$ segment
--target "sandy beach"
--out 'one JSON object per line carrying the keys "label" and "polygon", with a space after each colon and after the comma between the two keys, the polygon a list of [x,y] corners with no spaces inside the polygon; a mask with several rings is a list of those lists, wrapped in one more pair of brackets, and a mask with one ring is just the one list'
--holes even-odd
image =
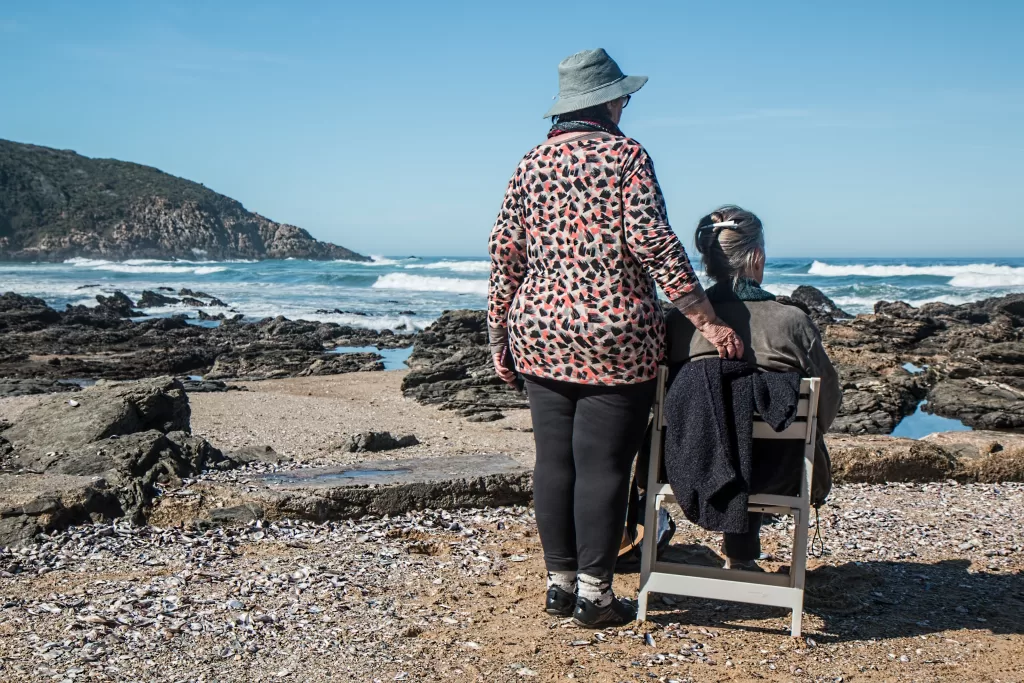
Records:
{"label": "sandy beach", "polygon": [[[445,455],[504,453],[529,466],[533,465],[533,441],[528,410],[507,411],[505,419],[484,423],[471,423],[452,412],[422,405],[401,395],[401,380],[409,371],[390,371],[240,383],[250,391],[200,394],[191,395],[193,431],[223,450],[232,450],[239,447],[270,445],[279,453],[302,463],[347,464],[369,457],[380,459],[391,457],[424,457]],[[348,436],[367,431],[387,431],[396,436],[414,434],[421,443],[417,446],[373,454],[350,454],[345,449]]]}
{"label": "sandy beach", "polygon": [[[0,553],[0,678],[13,681],[86,680],[181,681],[363,681],[420,680],[753,681],[1022,680],[1024,637],[1022,484],[931,484],[840,485],[821,514],[827,554],[810,560],[804,639],[789,639],[784,611],[690,599],[655,600],[653,621],[594,633],[543,614],[543,559],[529,508],[415,512],[391,518],[317,523],[285,521],[206,530],[130,526],[123,522],[70,528],[40,546]],[[477,424],[401,397],[399,371],[246,383],[249,390],[191,396],[193,429],[222,449],[267,445],[303,464],[348,464],[364,456],[337,448],[350,434],[373,429],[416,435],[421,445],[376,455],[372,458],[507,452],[526,465],[533,458],[528,414],[518,410],[495,422]],[[687,561],[718,563],[716,535],[686,524],[681,524],[669,553]],[[770,572],[788,563],[784,521],[764,533]],[[0,417],[14,419],[38,397],[0,399]],[[623,595],[636,595],[638,576],[626,573],[616,584]]]}

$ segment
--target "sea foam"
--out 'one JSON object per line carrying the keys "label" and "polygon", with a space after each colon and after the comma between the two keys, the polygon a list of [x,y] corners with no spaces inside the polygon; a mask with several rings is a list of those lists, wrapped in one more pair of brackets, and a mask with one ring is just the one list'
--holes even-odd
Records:
{"label": "sea foam", "polygon": [[447,270],[454,272],[465,273],[489,273],[491,265],[489,261],[464,261],[445,260],[434,263],[422,264],[410,264],[405,266],[406,269]]}
{"label": "sea foam", "polygon": [[400,273],[390,273],[379,277],[371,287],[375,289],[397,290],[430,292],[445,292],[486,296],[488,289],[488,281],[483,279],[477,280],[428,276]]}
{"label": "sea foam", "polygon": [[956,287],[986,288],[1020,286],[1024,285],[1024,267],[979,263],[975,264],[914,266],[904,264],[898,265],[830,264],[814,260],[808,274],[826,277],[868,277],[877,278],[926,276],[950,278],[949,285]]}

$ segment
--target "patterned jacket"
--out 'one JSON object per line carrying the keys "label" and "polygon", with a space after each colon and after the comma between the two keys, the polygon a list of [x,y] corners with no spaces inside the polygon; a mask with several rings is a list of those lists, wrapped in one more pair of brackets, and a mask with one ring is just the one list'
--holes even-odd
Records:
{"label": "patterned jacket", "polygon": [[665,204],[651,160],[641,145],[632,139],[597,132],[539,145],[524,157],[511,180],[488,244],[491,257],[488,317],[492,338],[506,336],[518,369],[525,375],[593,385],[634,384],[654,379],[665,347],[665,324],[652,277],[680,309],[705,297],[681,242],[669,226]]}

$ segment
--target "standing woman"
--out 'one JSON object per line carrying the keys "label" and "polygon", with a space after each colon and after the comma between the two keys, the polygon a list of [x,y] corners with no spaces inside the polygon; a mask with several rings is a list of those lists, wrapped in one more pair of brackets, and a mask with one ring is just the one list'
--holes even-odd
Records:
{"label": "standing woman", "polygon": [[623,134],[618,126],[624,108],[648,78],[625,75],[603,49],[578,52],[559,64],[559,100],[545,116],[554,118],[547,140],[526,154],[513,176],[490,238],[489,332],[495,368],[502,381],[515,382],[515,368],[525,376],[536,441],[534,492],[536,516],[548,573],[547,613],[573,617],[579,626],[600,627],[630,622],[634,613],[614,596],[611,583],[626,514],[631,465],[645,432],[665,343],[665,326],[652,275],[673,303],[726,358],[741,358],[744,347],[732,329],[717,319],[667,218],[665,205],[649,156],[641,145]]}

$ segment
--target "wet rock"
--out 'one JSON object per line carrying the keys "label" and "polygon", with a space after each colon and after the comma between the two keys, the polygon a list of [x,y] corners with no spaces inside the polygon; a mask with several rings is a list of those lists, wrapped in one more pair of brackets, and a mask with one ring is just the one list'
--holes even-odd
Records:
{"label": "wet rock", "polygon": [[138,302],[139,308],[155,308],[178,304],[180,300],[176,298],[164,295],[148,290],[144,290]]}
{"label": "wet rock", "polygon": [[199,308],[206,306],[206,303],[200,300],[190,297],[186,297],[180,300],[182,305]]}
{"label": "wet rock", "polygon": [[100,307],[105,309],[120,317],[126,318],[135,317],[142,315],[140,311],[135,310],[135,305],[128,296],[120,291],[115,291],[111,296],[107,297],[97,294],[96,299]]}
{"label": "wet rock", "polygon": [[970,378],[962,380],[949,379],[941,381],[930,389],[925,410],[947,417],[953,417],[976,429],[1024,429],[1024,388],[1018,388],[1003,382],[978,378]]}
{"label": "wet rock", "polygon": [[376,452],[397,449],[417,445],[419,442],[415,435],[407,435],[395,438],[388,432],[374,432],[370,431],[352,435],[346,445],[347,452]]}
{"label": "wet rock", "polygon": [[334,346],[376,346],[380,348],[408,347],[412,337],[387,331],[363,330],[331,323],[291,321],[281,317],[248,323],[240,316],[210,316],[200,309],[200,319],[222,321],[217,327],[189,325],[187,316],[163,317],[134,322],[104,307],[73,306],[61,313],[47,308],[41,300],[10,294],[0,298],[0,331],[4,332],[4,343],[0,353],[0,377],[23,379],[105,378],[110,379],[135,379],[160,375],[209,375],[219,357],[216,379],[288,377],[381,369],[378,356],[344,354],[342,359],[328,350]]}
{"label": "wet rock", "polygon": [[525,394],[511,389],[498,378],[494,372],[487,344],[486,313],[482,311],[445,311],[436,322],[417,336],[413,352],[407,363],[412,369],[403,380],[402,389],[405,395],[425,404],[437,405],[443,409],[457,410],[464,414],[484,413],[528,407]]}
{"label": "wet rock", "polygon": [[794,303],[806,311],[821,330],[840,319],[852,319],[853,317],[840,308],[826,295],[815,287],[803,285],[798,287],[787,297],[779,297],[783,302]]}
{"label": "wet rock", "polygon": [[81,390],[77,384],[48,379],[0,379],[0,398],[64,392],[73,392]]}
{"label": "wet rock", "polygon": [[16,330],[23,331],[31,331],[42,328],[59,320],[60,316],[58,312],[48,307],[43,299],[22,296],[11,292],[0,295],[0,331]]}

